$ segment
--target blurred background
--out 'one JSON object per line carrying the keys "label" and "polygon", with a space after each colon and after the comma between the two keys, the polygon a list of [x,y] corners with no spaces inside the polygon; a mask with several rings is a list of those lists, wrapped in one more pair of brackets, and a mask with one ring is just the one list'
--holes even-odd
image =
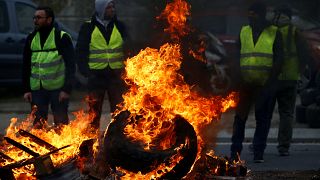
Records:
{"label": "blurred background", "polygon": [[[75,45],[80,27],[83,22],[90,19],[94,11],[94,6],[95,0],[0,0],[0,88],[15,88],[21,85],[22,54],[25,38],[29,32],[33,31],[33,23],[32,18],[36,6],[41,5],[45,5],[53,8],[60,26],[71,34]],[[222,71],[215,74],[221,74],[233,80],[232,65],[236,52],[235,43],[242,25],[247,24],[246,10],[254,0],[186,0],[191,6],[191,13],[190,22],[193,27],[202,32],[210,33],[212,41],[216,49],[212,52],[215,62],[221,61],[228,65],[219,67],[214,71]],[[162,33],[157,24],[156,18],[161,12],[170,0],[115,0],[118,18],[126,24],[128,32],[133,43],[132,50],[136,52],[148,46],[156,46],[154,40],[158,38],[157,34]],[[272,10],[279,5],[288,4],[293,10],[293,24],[303,31],[308,42],[308,50],[306,58],[313,63],[312,68],[306,75],[304,85],[308,84],[313,77],[315,77],[320,67],[320,0],[310,0],[306,1],[298,0],[267,0],[266,3],[268,7],[268,20],[272,19]],[[226,86],[230,86],[231,80],[229,80]],[[230,67],[231,71],[224,70]]]}
{"label": "blurred background", "polygon": [[[29,113],[29,104],[23,101],[23,91],[21,87],[22,54],[26,36],[33,30],[33,22],[32,18],[36,7],[39,5],[45,5],[53,8],[58,22],[63,29],[71,34],[75,45],[81,24],[85,21],[90,19],[94,11],[94,0],[0,0],[0,118],[8,121],[3,121],[0,128],[0,132],[6,128],[11,117],[25,117],[25,114]],[[248,6],[255,0],[186,0],[191,6],[191,13],[190,22],[193,27],[202,32],[209,33],[209,38],[213,49],[208,49],[210,57],[214,59],[215,66],[204,70],[200,69],[201,73],[206,73],[210,78],[211,85],[215,92],[227,92],[237,79],[233,63],[235,59],[236,49],[235,43],[240,31],[242,25],[247,24],[247,18],[246,14]],[[306,49],[305,58],[310,63],[299,82],[299,94],[297,102],[299,106],[297,109],[297,122],[306,123],[305,112],[307,107],[311,107],[312,112],[309,119],[316,119],[316,126],[311,127],[320,127],[320,22],[320,0],[265,0],[268,7],[267,17],[270,21],[273,17],[273,9],[279,5],[286,4],[292,7],[293,11],[292,23],[301,30],[306,41]],[[118,18],[126,24],[128,32],[133,42],[133,48],[135,52],[148,46],[157,47],[153,40],[159,40],[157,33],[162,33],[162,28],[160,30],[155,17],[159,15],[170,0],[115,0]],[[81,77],[78,72],[76,87],[71,100],[70,112],[79,110],[85,93],[85,86],[82,81]],[[230,124],[232,118],[230,115],[225,122]],[[110,120],[110,117],[103,117],[105,121]],[[108,107],[104,111],[109,112]]]}
{"label": "blurred background", "polygon": [[[205,31],[211,31],[214,33],[224,34],[222,33],[237,35],[240,30],[241,25],[246,22],[245,14],[247,7],[255,0],[190,0],[186,1],[191,5],[192,24],[198,28]],[[148,35],[151,35],[155,20],[153,19],[160,14],[168,0],[116,0],[116,6],[119,19],[123,20],[127,24],[131,37],[134,41],[143,43]],[[94,11],[94,0],[66,0],[62,1],[57,0],[53,1],[49,0],[32,0],[37,4],[43,4],[51,6],[54,9],[59,20],[76,32],[79,30],[81,23],[91,17]],[[295,14],[306,20],[316,20],[320,21],[320,0],[309,0],[305,1],[299,0],[268,0],[267,3],[269,9],[281,4],[289,4],[294,9]]]}

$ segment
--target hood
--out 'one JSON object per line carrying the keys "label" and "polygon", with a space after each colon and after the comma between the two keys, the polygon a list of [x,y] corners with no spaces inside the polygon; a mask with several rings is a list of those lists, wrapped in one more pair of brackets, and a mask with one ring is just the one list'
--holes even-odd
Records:
{"label": "hood", "polygon": [[109,3],[113,1],[114,0],[96,0],[95,3],[95,10],[97,14],[97,17],[101,20],[105,19],[104,18],[105,9]]}

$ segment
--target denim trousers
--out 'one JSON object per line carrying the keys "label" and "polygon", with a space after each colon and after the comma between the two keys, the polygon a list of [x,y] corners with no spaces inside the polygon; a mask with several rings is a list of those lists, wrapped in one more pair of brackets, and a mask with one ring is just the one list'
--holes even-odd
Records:
{"label": "denim trousers", "polygon": [[111,69],[109,66],[101,71],[97,71],[89,77],[88,84],[89,103],[88,101],[89,108],[89,113],[93,115],[92,123],[91,123],[93,127],[98,128],[100,127],[100,121],[105,94],[107,93],[110,106],[110,112],[113,113],[117,109],[117,105],[123,101],[122,95],[125,91],[125,82],[121,78],[121,74],[123,71],[123,69]]}
{"label": "denim trousers", "polygon": [[242,144],[244,140],[245,134],[245,130],[246,122],[252,106],[254,105],[254,109],[255,115],[256,125],[253,142],[254,153],[264,153],[264,149],[266,148],[266,143],[269,130],[271,122],[272,115],[274,102],[274,88],[267,86],[262,87],[248,84],[243,84],[239,92],[240,99],[236,109],[236,112],[233,125],[233,129],[231,151],[231,156],[237,154],[235,153],[241,154],[242,148],[243,148]]}
{"label": "denim trousers", "polygon": [[32,95],[32,101],[31,103],[32,107],[36,106],[37,110],[35,113],[35,119],[33,124],[37,126],[42,126],[44,121],[48,120],[48,115],[49,105],[51,106],[51,110],[53,115],[55,125],[66,124],[68,124],[69,120],[68,115],[68,108],[69,100],[65,100],[61,102],[59,102],[59,95],[61,91],[60,89],[58,90],[49,90],[42,89],[38,90],[31,91]]}

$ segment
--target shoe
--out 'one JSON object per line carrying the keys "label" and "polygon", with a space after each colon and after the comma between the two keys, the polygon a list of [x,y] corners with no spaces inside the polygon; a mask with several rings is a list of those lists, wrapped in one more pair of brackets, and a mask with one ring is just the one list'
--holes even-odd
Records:
{"label": "shoe", "polygon": [[231,152],[230,161],[233,162],[238,162],[240,160],[239,155],[237,152]]}
{"label": "shoe", "polygon": [[254,163],[263,163],[264,161],[263,157],[263,153],[257,152],[258,153],[254,153]]}
{"label": "shoe", "polygon": [[289,148],[286,146],[278,146],[279,157],[280,156],[289,156],[290,155],[289,152]]}
{"label": "shoe", "polygon": [[281,150],[283,151],[279,151],[279,155],[282,156],[289,156],[290,154],[288,150]]}

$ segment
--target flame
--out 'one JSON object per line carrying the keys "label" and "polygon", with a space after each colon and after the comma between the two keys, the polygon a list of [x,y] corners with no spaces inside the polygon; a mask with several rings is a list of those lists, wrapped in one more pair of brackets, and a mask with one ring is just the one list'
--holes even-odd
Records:
{"label": "flame", "polygon": [[[232,93],[224,98],[220,96],[205,98],[192,91],[190,86],[184,82],[183,76],[178,73],[182,60],[180,52],[180,46],[177,44],[164,44],[159,50],[150,48],[143,50],[137,55],[127,60],[126,65],[126,74],[125,81],[132,86],[124,96],[124,102],[122,105],[122,110],[128,110],[132,114],[139,115],[143,117],[135,122],[126,126],[125,131],[127,136],[137,141],[144,142],[146,151],[156,147],[161,149],[165,149],[172,145],[171,138],[166,138],[170,142],[164,142],[165,145],[160,147],[153,143],[158,136],[165,133],[170,136],[170,129],[166,128],[166,124],[171,122],[175,115],[180,115],[186,119],[195,129],[199,136],[201,129],[210,123],[219,119],[222,112],[225,112],[227,109],[236,105],[236,94]],[[202,142],[202,137],[197,138]],[[129,176],[132,178],[132,174]]]}
{"label": "flame", "polygon": [[[181,45],[177,43],[167,43],[156,49],[147,47],[134,57],[127,59],[125,66],[126,73],[123,77],[130,88],[123,96],[124,100],[118,111],[114,112],[115,117],[123,111],[129,111],[133,120],[125,128],[125,133],[127,137],[138,143],[143,142],[144,150],[157,149],[164,150],[173,145],[175,140],[173,131],[168,124],[173,124],[172,120],[177,114],[186,119],[194,128],[198,137],[198,148],[197,161],[200,157],[201,151],[204,141],[200,131],[207,125],[214,121],[220,119],[221,114],[230,108],[236,106],[237,98],[237,94],[233,92],[225,97],[220,96],[202,97],[190,86],[184,81],[184,77],[179,72],[182,61],[181,49]],[[166,19],[169,27],[163,30],[171,34],[172,39],[178,40],[182,37],[188,34],[191,30],[187,25],[187,18],[190,14],[190,8],[192,7],[182,0],[176,0],[168,4],[163,12],[157,19]],[[153,179],[159,177],[165,172],[169,171],[183,158],[178,154],[171,158],[171,167],[166,164],[162,164],[151,172],[146,174],[134,173],[121,169],[120,170],[125,173],[124,179],[144,179],[149,178]],[[198,49],[187,52],[197,59],[205,61],[200,55],[205,49],[205,45],[202,40]],[[156,138],[165,136],[160,144]]]}
{"label": "flame", "polygon": [[[91,121],[91,117],[82,110],[74,113],[75,120],[71,121],[68,125],[64,125],[56,129],[32,129],[33,126],[34,112],[25,120],[19,123],[17,118],[12,118],[9,126],[6,131],[6,136],[14,140],[27,147],[31,150],[41,155],[51,152],[44,147],[37,144],[27,137],[19,136],[18,131],[21,129],[25,130],[45,141],[58,148],[70,145],[70,146],[55,153],[50,155],[53,163],[54,167],[58,167],[69,161],[76,157],[79,152],[79,146],[84,140],[97,138],[97,133],[92,129],[88,128]],[[1,152],[8,156],[14,160],[9,160],[2,162],[0,162],[0,166],[4,166],[19,161],[32,158],[32,156],[21,150],[9,144],[5,146],[0,148]],[[34,174],[34,169],[33,165],[29,165],[22,168],[17,168],[13,169],[14,174],[17,179],[22,178],[35,179]]]}
{"label": "flame", "polygon": [[165,44],[159,50],[148,48],[142,51],[136,56],[127,60],[126,67],[126,81],[134,84],[130,90],[124,96],[124,105],[123,109],[127,109],[134,114],[143,114],[144,121],[139,121],[140,125],[133,127],[128,126],[126,130],[129,136],[134,137],[139,140],[144,139],[147,145],[151,143],[150,139],[154,136],[154,128],[161,127],[162,119],[171,119],[177,114],[187,119],[195,128],[197,133],[206,125],[219,118],[222,112],[224,112],[229,108],[235,106],[235,93],[231,93],[225,98],[219,96],[207,98],[202,97],[195,92],[191,91],[191,87],[183,81],[183,77],[178,71],[182,60],[178,45]]}
{"label": "flame", "polygon": [[[197,160],[200,159],[201,149],[205,143],[200,131],[206,126],[212,122],[220,119],[221,114],[236,105],[237,97],[236,93],[231,93],[225,97],[219,96],[203,97],[196,92],[193,87],[188,85],[179,71],[182,62],[181,45],[176,43],[172,44],[166,43],[158,49],[148,48],[141,50],[139,54],[129,59],[125,62],[125,66],[126,73],[124,79],[130,88],[123,96],[124,102],[118,105],[119,109],[113,113],[113,117],[118,115],[123,111],[130,111],[133,122],[128,123],[124,130],[127,137],[137,142],[142,143],[145,150],[155,149],[164,150],[172,146],[175,142],[173,124],[173,120],[176,115],[179,115],[188,121],[194,128],[198,137],[198,149]],[[11,138],[26,146],[39,154],[47,154],[49,150],[36,144],[27,138],[17,136],[18,129],[23,129],[28,131],[58,148],[68,145],[72,145],[71,146],[51,155],[54,165],[58,166],[75,157],[79,152],[79,147],[82,141],[93,138],[97,138],[97,135],[88,129],[89,123],[94,115],[92,114],[85,114],[83,110],[75,113],[76,118],[68,125],[60,127],[58,131],[54,129],[41,130],[37,129],[32,129],[33,114],[26,120],[21,123],[17,123],[17,119],[13,119],[7,131],[6,136]],[[172,39],[179,41],[181,37],[185,36],[192,30],[187,25],[187,18],[190,14],[190,6],[183,0],[176,0],[168,4],[163,12],[157,19],[166,19],[169,27],[163,30],[170,33]],[[174,167],[183,157],[179,152],[180,149],[189,145],[188,138],[186,142],[174,150],[178,153],[169,158],[169,162],[163,163],[147,174],[133,173],[117,167],[116,169],[126,173],[123,179],[154,179],[173,169]],[[15,161],[33,158],[29,155],[9,145],[0,150]],[[33,179],[33,166],[28,166],[23,168],[14,169],[15,175],[21,178],[26,177]],[[200,44],[199,50],[191,50],[188,52],[198,59],[205,61],[199,54],[203,53],[205,48],[204,44]],[[0,162],[0,167],[13,162],[7,161],[5,162]],[[156,141],[161,136],[162,142]]]}
{"label": "flame", "polygon": [[164,32],[166,32],[170,34],[172,39],[178,40],[183,36],[187,35],[191,30],[186,24],[187,22],[187,18],[190,14],[190,11],[191,7],[186,1],[182,0],[175,0],[171,3],[168,3],[162,14],[156,18],[159,20],[163,19],[167,21],[168,25],[168,27],[164,29]]}

